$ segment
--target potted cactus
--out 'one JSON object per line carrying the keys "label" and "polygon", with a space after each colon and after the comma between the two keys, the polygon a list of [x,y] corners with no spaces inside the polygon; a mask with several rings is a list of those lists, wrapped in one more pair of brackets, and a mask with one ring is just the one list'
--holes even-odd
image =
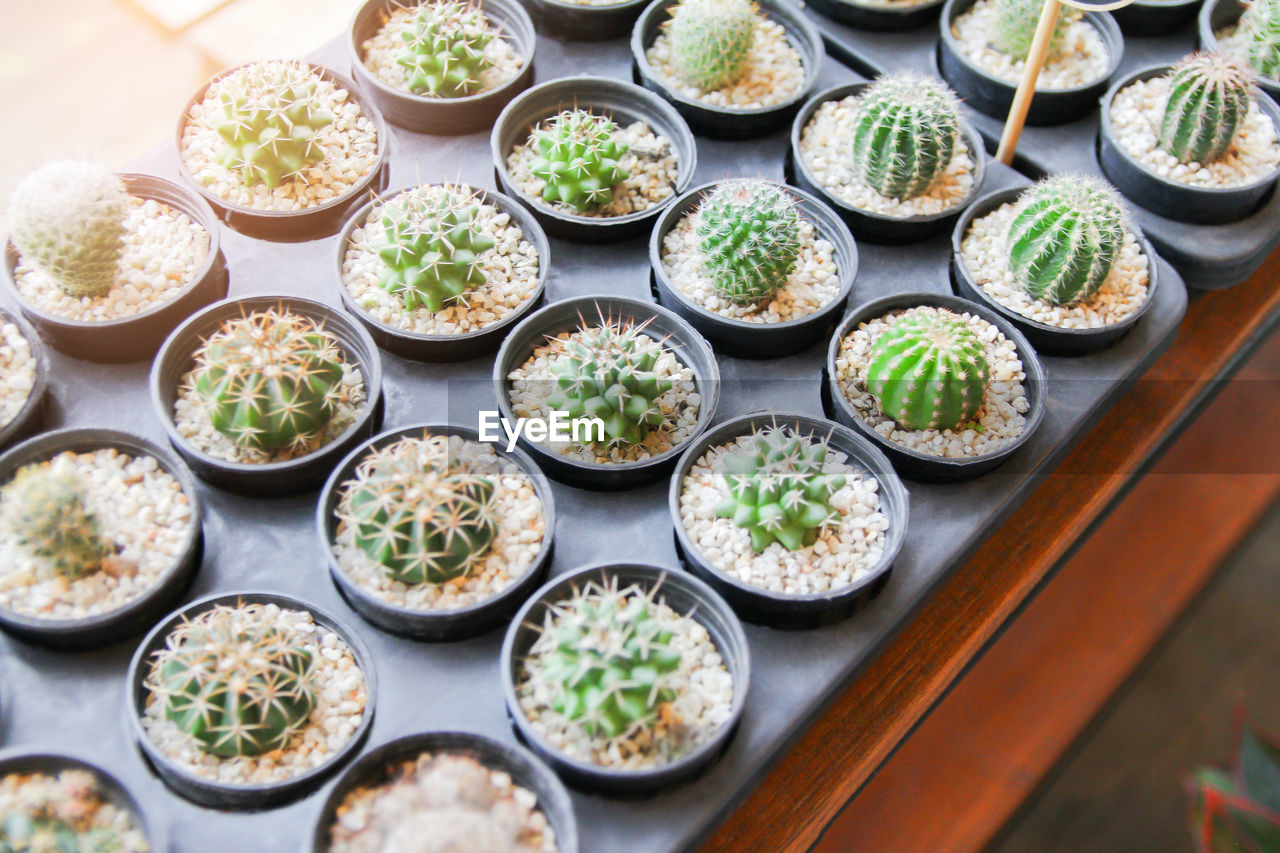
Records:
{"label": "potted cactus", "polygon": [[816,25],[792,6],[772,0],[654,0],[637,21],[632,33],[631,48],[638,81],[669,100],[697,133],[732,138],[760,136],[783,124],[795,112],[817,78],[825,51]]}
{"label": "potted cactus", "polygon": [[41,339],[24,320],[0,308],[0,449],[38,432],[43,425],[49,372],[48,361]]}
{"label": "potted cactus", "polygon": [[1201,8],[1199,19],[1200,47],[1208,52],[1222,52],[1246,62],[1254,73],[1257,85],[1274,98],[1280,98],[1280,3],[1275,0],[1208,0]]}
{"label": "potted cactus", "polygon": [[850,235],[833,211],[813,196],[760,179],[734,179],[694,188],[671,205],[656,226],[649,242],[652,276],[658,301],[687,320],[720,352],[741,357],[768,358],[802,351],[829,332],[847,299],[857,273],[858,252]]}

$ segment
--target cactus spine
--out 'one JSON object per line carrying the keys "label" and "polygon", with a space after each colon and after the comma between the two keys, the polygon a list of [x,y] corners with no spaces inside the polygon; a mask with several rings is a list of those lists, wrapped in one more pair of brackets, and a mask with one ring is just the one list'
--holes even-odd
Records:
{"label": "cactus spine", "polygon": [[958,100],[943,83],[911,72],[882,77],[869,86],[861,98],[855,121],[853,156],[855,169],[869,187],[884,196],[897,199],[915,198],[925,193],[949,166],[957,146],[960,127]]}
{"label": "cactus spine", "polygon": [[[990,41],[993,47],[1014,59],[1025,60],[1028,56],[1037,26],[1046,0],[995,0],[995,10],[993,28],[990,34]],[[1082,18],[1082,11],[1063,5],[1060,10],[1059,19],[1051,40],[1051,51],[1060,48],[1069,25]]]}
{"label": "cactus spine", "polygon": [[560,202],[570,206],[580,213],[594,206],[607,204],[613,200],[613,188],[630,175],[619,163],[629,146],[618,139],[618,128],[611,119],[582,110],[564,111],[535,131],[531,140],[538,154],[530,166],[534,176],[544,181],[543,199],[549,202]]}
{"label": "cactus spine", "polygon": [[486,57],[485,48],[494,36],[482,11],[470,2],[429,2],[421,4],[401,33],[405,46],[396,58],[397,63],[406,69],[406,87],[413,93],[449,98],[466,96],[482,90],[481,74],[494,64]]}
{"label": "cactus spine", "polygon": [[671,17],[666,24],[673,67],[678,77],[686,84],[707,91],[718,90],[735,82],[742,74],[750,58],[756,35],[756,29],[761,17],[754,0],[681,0],[671,10]]}
{"label": "cactus spine", "polygon": [[760,180],[736,180],[723,183],[700,204],[695,217],[695,228],[705,269],[720,294],[736,304],[751,304],[768,298],[786,285],[796,265],[800,250],[799,215],[794,199],[778,185]]}
{"label": "cactus spine", "polygon": [[1074,304],[1093,296],[1106,280],[1124,243],[1124,211],[1117,194],[1108,185],[1091,178],[1067,175],[1050,178],[1024,192],[1016,206],[1007,239],[1011,269],[1018,281],[1031,297],[1060,305]]}
{"label": "cactus spine", "polygon": [[947,310],[920,307],[899,315],[872,345],[865,387],[879,401],[883,413],[908,430],[941,430],[954,429],[974,419],[981,407],[989,377],[989,367],[983,343],[961,318]]}
{"label": "cactus spine", "polygon": [[1230,150],[1240,125],[1247,114],[1251,103],[1251,73],[1243,64],[1222,54],[1196,54],[1180,62],[1170,74],[1170,90],[1159,137],[1159,146],[1182,162],[1209,163],[1222,157]]}
{"label": "cactus spine", "polygon": [[1246,35],[1248,46],[1248,57],[1250,66],[1261,75],[1274,79],[1280,76],[1280,0],[1254,0],[1247,7],[1241,16],[1239,25]]}
{"label": "cactus spine", "polygon": [[34,463],[22,467],[2,491],[5,522],[16,543],[36,557],[56,576],[73,580],[98,572],[112,551],[111,543],[103,536],[98,518],[88,507],[85,486],[69,460],[59,457],[47,463]]}
{"label": "cactus spine", "polygon": [[92,164],[72,161],[61,161],[45,165],[22,180],[12,193],[9,210],[13,242],[25,261],[51,278],[67,294],[76,297],[104,296],[115,283],[122,253],[129,196],[121,179]]}

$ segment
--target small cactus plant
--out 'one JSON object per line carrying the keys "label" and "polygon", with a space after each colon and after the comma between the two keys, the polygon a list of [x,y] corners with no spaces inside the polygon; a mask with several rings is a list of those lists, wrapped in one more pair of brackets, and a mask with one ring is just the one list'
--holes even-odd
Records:
{"label": "small cactus plant", "polygon": [[1240,125],[1248,112],[1252,97],[1252,75],[1243,64],[1225,55],[1203,53],[1188,57],[1178,64],[1170,74],[1170,90],[1159,136],[1159,146],[1182,162],[1208,163],[1219,159],[1230,150]]}
{"label": "small cactus plant", "polygon": [[106,796],[97,775],[85,769],[66,769],[53,776],[41,774],[10,774],[3,778],[5,809],[0,811],[0,853],[146,853],[149,849],[146,838],[134,825],[127,812],[123,812]]}
{"label": "small cactus plant", "polygon": [[1081,176],[1064,175],[1049,178],[1024,193],[1017,203],[1007,237],[1010,266],[1018,282],[1032,298],[1059,305],[1076,304],[1094,295],[1106,280],[1124,243],[1124,209],[1115,191],[1101,181]]}
{"label": "small cactus plant", "polygon": [[197,349],[191,383],[197,396],[209,406],[211,424],[238,446],[269,452],[286,448],[294,450],[308,446],[336,413],[343,377],[343,363],[335,339],[313,320],[281,309],[269,309],[228,321]]}
{"label": "small cactus plant", "polygon": [[485,48],[494,36],[482,11],[472,3],[448,0],[444,2],[423,2],[402,30],[403,48],[396,58],[396,62],[406,69],[406,85],[410,92],[446,98],[462,97],[478,92],[483,88],[481,74],[494,64],[486,57]]}
{"label": "small cactus plant", "polygon": [[872,345],[865,386],[879,403],[882,411],[899,425],[910,430],[952,430],[973,420],[981,408],[989,378],[989,366],[982,341],[960,317],[944,309],[919,308],[900,314]]}
{"label": "small cactus plant", "polygon": [[[995,0],[994,24],[990,36],[990,43],[997,50],[1015,59],[1025,60],[1028,56],[1044,5],[1045,0]],[[1060,10],[1058,22],[1051,40],[1051,51],[1059,48],[1070,24],[1080,19],[1083,14],[1080,10],[1063,5]]]}
{"label": "small cactus plant", "polygon": [[1248,58],[1250,66],[1260,75],[1274,79],[1280,76],[1280,0],[1255,0],[1247,5],[1239,20],[1239,27],[1244,32],[1248,46]]}
{"label": "small cactus plant", "polygon": [[754,0],[680,0],[671,10],[671,17],[665,24],[670,45],[672,65],[678,77],[686,84],[707,91],[715,91],[733,83],[740,78],[750,58],[761,16]]}
{"label": "small cactus plant", "polygon": [[775,426],[755,432],[750,438],[751,448],[726,453],[723,462],[725,479],[731,493],[714,509],[717,516],[731,519],[736,525],[749,531],[753,550],[759,554],[775,541],[792,551],[814,544],[821,531],[839,518],[830,503],[830,498],[846,484],[844,476],[824,474],[827,444],[789,433],[782,427]]}
{"label": "small cactus plant", "polygon": [[898,199],[914,198],[924,194],[950,165],[957,146],[960,124],[958,100],[943,82],[912,73],[902,73],[883,77],[869,86],[860,99],[855,121],[853,156],[855,169],[867,185],[883,196]]}
{"label": "small cactus plant", "polygon": [[629,147],[619,139],[618,128],[611,119],[582,110],[570,110],[559,114],[534,132],[531,141],[538,155],[531,164],[532,174],[546,183],[541,197],[548,202],[559,202],[570,206],[580,213],[594,206],[609,204],[613,198],[613,188],[630,175],[619,163]]}
{"label": "small cactus plant", "polygon": [[17,544],[39,559],[55,576],[73,580],[98,572],[112,551],[111,544],[103,535],[98,517],[88,508],[85,485],[68,459],[57,458],[47,463],[32,463],[21,468],[1,492],[6,525]]}
{"label": "small cactus plant", "polygon": [[695,227],[705,270],[721,294],[734,303],[751,304],[767,299],[786,285],[796,265],[800,250],[799,226],[800,218],[794,199],[782,188],[770,182],[758,180],[736,180],[723,183],[700,204],[696,214]]}
{"label": "small cactus plant", "polygon": [[440,188],[422,187],[408,191],[389,201],[382,208],[382,236],[372,244],[386,266],[381,278],[381,286],[389,292],[400,296],[408,312],[423,307],[432,312],[440,311],[445,305],[461,300],[469,289],[486,281],[479,256],[496,245],[494,239],[482,231],[476,220],[479,207],[474,196],[450,186]]}
{"label": "small cactus plant", "polygon": [[13,191],[10,202],[11,239],[25,261],[48,276],[68,295],[76,297],[104,296],[116,282],[124,242],[129,196],[121,179],[92,164],[73,161],[61,161],[45,165],[22,180]]}
{"label": "small cactus plant", "polygon": [[466,457],[449,452],[448,436],[426,436],[420,438],[405,438],[370,453],[357,467],[354,479],[344,486],[337,516],[354,531],[355,543],[373,560],[380,564],[390,580],[412,586],[443,583],[469,574],[488,554],[498,529],[493,510],[495,486],[492,478]]}
{"label": "small cactus plant", "polygon": [[262,604],[233,607],[219,605],[182,622],[170,633],[163,648],[155,652],[149,682],[152,694],[162,705],[164,716],[197,741],[201,751],[224,757],[250,757],[285,748],[293,736],[306,726],[316,703],[312,654],[294,637],[272,624],[265,615]]}
{"label": "small cactus plant", "polygon": [[315,99],[319,79],[305,64],[279,61],[261,63],[235,72],[221,81],[215,118],[216,130],[224,143],[219,162],[239,175],[246,188],[262,183],[270,190],[289,180],[300,177],[305,168],[323,159],[327,154],[317,138],[317,132],[333,121],[332,115],[318,108]]}

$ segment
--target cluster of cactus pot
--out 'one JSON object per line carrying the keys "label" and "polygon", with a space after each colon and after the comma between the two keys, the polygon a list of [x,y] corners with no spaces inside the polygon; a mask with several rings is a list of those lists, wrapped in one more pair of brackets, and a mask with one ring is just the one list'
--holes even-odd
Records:
{"label": "cluster of cactus pot", "polygon": [[[993,22],[989,38],[991,45],[997,50],[1015,59],[1023,60],[1028,57],[1043,8],[1046,0],[995,0]],[[1060,10],[1058,21],[1050,43],[1051,51],[1060,47],[1070,24],[1080,19],[1083,14],[1080,10],[1063,5]]]}
{"label": "cluster of cactus pot", "polygon": [[22,467],[0,493],[5,527],[15,543],[36,558],[45,569],[54,576],[71,581],[98,572],[112,552],[112,545],[103,534],[98,516],[87,506],[87,487],[68,460],[59,458],[47,463],[34,463]]}
{"label": "cluster of cactus pot", "polygon": [[471,95],[483,88],[481,74],[493,64],[484,51],[494,35],[483,12],[474,4],[458,0],[442,2],[428,2],[421,4],[402,30],[403,48],[396,57],[396,62],[405,69],[407,89],[416,94],[452,98]]}
{"label": "cluster of cactus pot", "polygon": [[959,101],[944,83],[921,75],[908,72],[882,77],[868,87],[860,99],[855,124],[852,153],[855,171],[867,185],[883,196],[898,199],[914,198],[924,194],[949,167],[956,149],[960,131]]}
{"label": "cluster of cactus pot", "polygon": [[1241,124],[1248,113],[1252,98],[1252,79],[1248,68],[1238,61],[1221,54],[1202,53],[1189,56],[1173,68],[1169,78],[1169,94],[1159,134],[1159,146],[1182,163],[1210,163],[1223,157],[1231,148]]}
{"label": "cluster of cactus pot", "polygon": [[1251,67],[1260,74],[1273,79],[1280,76],[1280,0],[1253,0],[1244,11],[1238,24],[1245,34],[1248,47],[1248,60]]}
{"label": "cluster of cactus pot", "polygon": [[537,154],[530,167],[533,175],[545,183],[542,196],[545,201],[563,203],[581,213],[591,208],[610,203],[613,198],[613,188],[630,176],[619,162],[628,150],[628,145],[619,138],[619,128],[610,118],[579,109],[561,112],[535,131],[530,140]]}
{"label": "cluster of cactus pot", "polygon": [[757,25],[762,17],[754,0],[680,0],[671,10],[671,17],[666,24],[673,69],[681,81],[696,88],[709,91],[718,90],[737,81],[747,67],[755,41]]}
{"label": "cluster of cactus pot", "polygon": [[800,250],[800,218],[794,198],[777,184],[760,180],[736,180],[723,183],[705,198],[697,210],[694,226],[705,271],[721,295],[736,304],[752,304],[768,299],[786,285],[796,265]]}

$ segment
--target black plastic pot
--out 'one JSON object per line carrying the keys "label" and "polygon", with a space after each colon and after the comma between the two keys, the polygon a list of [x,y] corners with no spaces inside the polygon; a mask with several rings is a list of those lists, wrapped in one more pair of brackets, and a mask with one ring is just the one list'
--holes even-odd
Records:
{"label": "black plastic pot", "polygon": [[[983,305],[953,295],[920,292],[888,295],[862,305],[848,316],[830,342],[823,380],[822,403],[828,416],[840,423],[856,430],[880,448],[903,477],[924,482],[956,482],[975,478],[1000,466],[1034,435],[1045,418],[1047,388],[1045,371],[1036,353],[1025,337],[1001,315]],[[1029,405],[1023,433],[998,450],[977,457],[951,458],[929,455],[903,447],[883,437],[859,416],[840,388],[836,366],[842,340],[863,324],[898,309],[907,309],[922,305],[927,305],[975,315],[996,326],[1007,339],[1014,343],[1026,377],[1023,382]]]}
{"label": "black plastic pot", "polygon": [[[1017,88],[1016,84],[995,78],[972,63],[962,52],[952,32],[952,24],[958,16],[973,6],[976,0],[947,0],[940,21],[940,38],[938,46],[938,63],[941,74],[973,109],[1003,120],[1008,116]],[[1109,66],[1106,75],[1094,82],[1066,89],[1038,90],[1031,104],[1027,117],[1028,125],[1049,125],[1064,124],[1084,117],[1098,107],[1098,101],[1121,63],[1123,51],[1123,39],[1114,18],[1107,12],[1087,12],[1084,19],[1098,31],[1109,53]]]}
{"label": "black plastic pot", "polygon": [[[688,444],[711,423],[721,395],[719,368],[711,348],[692,326],[671,311],[650,303],[618,296],[600,295],[574,298],[554,303],[534,313],[517,326],[503,342],[494,363],[493,385],[501,416],[514,424],[516,419],[509,397],[509,373],[529,360],[536,348],[563,332],[576,330],[584,323],[589,325],[603,318],[644,325],[648,336],[666,341],[665,346],[693,371],[700,400],[696,430],[683,444]],[[638,461],[612,464],[590,463],[571,458],[527,439],[522,431],[518,446],[528,452],[549,477],[571,486],[606,491],[629,489],[661,478],[675,465],[684,445],[679,445],[659,455]]]}
{"label": "black plastic pot", "polygon": [[204,228],[208,235],[209,249],[204,263],[188,284],[175,298],[127,317],[97,322],[68,319],[39,309],[24,298],[16,285],[15,272],[20,253],[11,241],[7,241],[5,253],[5,283],[26,318],[50,346],[70,356],[95,362],[116,363],[136,361],[153,355],[170,331],[192,313],[226,295],[229,281],[226,260],[220,248],[218,221],[212,209],[201,198],[182,186],[155,176],[139,174],[121,174],[129,195],[144,199],[153,199],[185,214]]}
{"label": "black plastic pot", "polygon": [[936,18],[945,0],[929,0],[908,6],[899,6],[887,3],[873,4],[864,4],[848,0],[807,0],[806,5],[822,15],[856,28],[879,31],[898,31],[920,28]]}
{"label": "black plastic pot", "polygon": [[[1117,93],[1132,83],[1163,76],[1170,72],[1171,65],[1143,68],[1116,82],[1103,98],[1097,155],[1103,173],[1127,198],[1150,211],[1175,220],[1200,224],[1221,224],[1235,222],[1250,217],[1269,196],[1280,175],[1280,165],[1263,179],[1242,186],[1226,188],[1197,187],[1161,177],[1129,154],[1117,140],[1111,118],[1111,106]],[[1259,107],[1280,130],[1280,108],[1265,92],[1255,91],[1254,96]]]}
{"label": "black plastic pot", "polygon": [[630,42],[633,61],[633,76],[636,82],[671,102],[695,133],[719,138],[742,139],[762,136],[782,126],[794,115],[818,79],[825,54],[821,34],[815,25],[799,8],[783,0],[759,0],[760,10],[766,17],[785,29],[788,41],[801,56],[805,72],[805,87],[786,101],[763,108],[739,109],[706,104],[671,88],[646,58],[646,51],[654,42],[678,0],[654,0],[643,12],[633,28]]}
{"label": "black plastic pot", "polygon": [[[718,425],[698,439],[683,455],[671,479],[668,503],[675,531],[676,549],[683,566],[715,589],[742,619],[776,628],[807,629],[835,623],[850,617],[882,591],[904,542],[909,518],[909,494],[884,454],[870,442],[848,427],[799,413],[755,412]],[[729,444],[739,437],[774,425],[790,427],[796,434],[827,442],[832,449],[846,455],[849,466],[866,471],[878,481],[881,510],[889,522],[881,561],[853,584],[826,592],[799,595],[774,592],[747,583],[716,566],[702,554],[685,529],[681,519],[680,506],[683,482],[691,469],[710,448]]]}
{"label": "black plastic pot", "polygon": [[499,445],[493,448],[498,456],[516,464],[532,481],[543,511],[545,531],[540,551],[527,571],[504,590],[482,602],[454,610],[417,610],[390,604],[351,579],[339,566],[332,550],[338,524],[335,514],[344,484],[353,478],[356,468],[370,452],[387,446],[403,438],[416,435],[456,435],[473,442],[479,440],[477,432],[471,428],[442,424],[421,424],[388,431],[362,444],[335,468],[321,495],[316,516],[319,538],[333,582],[350,606],[370,623],[386,631],[413,639],[439,641],[462,639],[484,633],[507,623],[532,590],[539,586],[545,577],[554,550],[555,514],[551,485],[528,455],[517,448],[509,452]]}
{"label": "black plastic pot", "polygon": [[[606,78],[583,76],[555,80],[533,87],[510,102],[500,115],[490,137],[493,164],[499,188],[529,208],[547,234],[565,239],[589,242],[611,242],[646,233],[665,207],[691,184],[697,160],[696,142],[687,124],[677,111],[660,97],[634,84]],[[526,142],[536,124],[563,111],[576,108],[608,115],[620,126],[644,120],[655,133],[669,141],[678,162],[678,175],[670,198],[645,210],[617,217],[589,217],[555,210],[539,198],[530,195],[511,184],[507,169],[507,157],[516,145]],[[575,5],[575,9],[613,8]]]}
{"label": "black plastic pot", "polygon": [[488,128],[508,101],[530,85],[533,78],[536,37],[533,24],[524,8],[515,0],[483,0],[481,7],[484,13],[523,59],[523,65],[516,77],[493,89],[464,97],[448,98],[424,97],[387,84],[364,65],[362,44],[380,30],[391,10],[406,5],[398,0],[368,0],[357,12],[348,28],[346,41],[354,79],[390,123],[416,132],[443,135],[464,134]]}
{"label": "black plastic pot", "polygon": [[124,432],[101,428],[69,428],[41,434],[10,449],[0,456],[0,484],[8,483],[21,467],[51,459],[66,451],[81,453],[112,447],[133,457],[148,456],[154,458],[162,469],[178,481],[191,510],[191,530],[177,559],[164,575],[146,592],[117,609],[80,619],[43,619],[0,607],[0,629],[26,642],[53,648],[83,650],[107,646],[141,634],[178,603],[189,588],[202,562],[204,547],[201,501],[193,478],[187,468],[163,449],[144,438]]}
{"label": "black plastic pot", "polygon": [[840,284],[839,294],[829,303],[817,311],[798,319],[777,323],[754,323],[721,315],[705,308],[693,301],[669,280],[662,266],[663,240],[682,218],[696,209],[718,184],[712,183],[695,188],[679,198],[665,212],[652,233],[649,246],[651,287],[658,302],[687,321],[720,353],[745,358],[774,358],[806,350],[830,333],[842,312],[858,272],[859,258],[856,244],[841,220],[826,204],[805,192],[787,189],[795,199],[803,218],[814,225],[818,237],[832,243]]}
{"label": "black plastic pot", "polygon": [[[1220,46],[1215,32],[1237,24],[1247,5],[1239,0],[1205,0],[1198,15],[1199,42],[1201,49],[1213,52],[1220,51]],[[1259,87],[1272,97],[1280,100],[1280,80],[1255,74],[1255,80]]]}
{"label": "black plastic pot", "polygon": [[[291,296],[257,295],[223,300],[192,316],[170,335],[159,352],[149,374],[152,403],[171,443],[199,478],[216,487],[251,496],[279,496],[304,492],[320,486],[333,468],[351,449],[380,430],[384,406],[381,360],[374,342],[364,328],[348,317],[318,302]],[[315,321],[336,338],[346,360],[357,364],[364,377],[366,400],[363,410],[347,432],[312,453],[291,460],[262,464],[239,463],[217,458],[195,447],[178,433],[172,416],[182,377],[192,369],[194,356],[205,339],[219,330],[225,321],[278,307]]]}
{"label": "black plastic pot", "polygon": [[31,355],[34,360],[34,374],[32,386],[25,401],[15,416],[6,424],[0,427],[0,449],[40,432],[44,424],[46,412],[46,398],[50,373],[49,360],[43,342],[33,328],[22,318],[0,308],[0,325],[11,323],[17,326],[22,336],[28,343]]}
{"label": "black plastic pot", "polygon": [[381,114],[371,99],[348,79],[329,68],[313,63],[307,63],[315,74],[347,92],[376,129],[378,157],[376,164],[358,183],[342,195],[306,209],[293,211],[259,210],[233,203],[221,198],[206,187],[188,170],[181,156],[183,134],[192,108],[203,100],[209,88],[219,80],[246,66],[229,69],[214,76],[189,100],[178,121],[176,136],[179,168],[184,180],[209,203],[220,219],[233,229],[259,239],[281,242],[302,242],[327,237],[337,232],[350,209],[362,203],[371,192],[379,192],[386,187],[389,169],[388,153],[390,135]]}
{"label": "black plastic pot", "polygon": [[[379,347],[398,356],[416,361],[439,362],[463,360],[486,354],[497,349],[501,340],[518,321],[542,303],[551,265],[549,241],[537,221],[526,208],[499,192],[483,193],[483,200],[510,216],[536,251],[539,259],[538,284],[528,299],[508,316],[482,329],[459,335],[433,335],[395,328],[381,322],[364,309],[348,290],[343,281],[344,260],[354,232],[365,224],[380,199],[371,199],[351,214],[337,243],[336,268],[339,295],[344,309],[361,323]],[[387,199],[393,199],[398,192],[387,195]]]}
{"label": "black plastic pot", "polygon": [[801,142],[804,131],[822,105],[830,101],[839,101],[850,96],[858,97],[868,87],[869,83],[855,83],[836,86],[817,94],[807,102],[797,115],[792,125],[790,145],[785,164],[785,172],[789,182],[816,196],[837,213],[856,237],[874,243],[895,244],[916,242],[945,231],[953,224],[968,203],[980,192],[985,180],[988,159],[983,139],[967,121],[961,120],[961,133],[974,164],[972,193],[954,207],[940,213],[898,217],[860,209],[838,198],[824,187],[810,171],[802,155]]}
{"label": "black plastic pot", "polygon": [[540,30],[561,38],[578,41],[601,41],[621,36],[629,30],[649,0],[624,0],[596,5],[591,5],[563,0],[522,0],[538,24]]}
{"label": "black plastic pot", "polygon": [[984,305],[1002,316],[1022,332],[1038,353],[1045,355],[1081,355],[1107,348],[1117,342],[1134,327],[1155,302],[1159,279],[1159,262],[1155,251],[1138,226],[1130,220],[1126,226],[1134,235],[1148,261],[1148,294],[1145,302],[1137,311],[1117,323],[1098,328],[1083,329],[1058,327],[1028,318],[998,302],[978,284],[973,274],[964,263],[960,247],[973,221],[1008,203],[1015,202],[1023,192],[1023,188],[1011,188],[987,195],[969,206],[953,231],[950,276],[953,289],[958,296]]}
{"label": "black plastic pot", "polygon": [[310,853],[327,853],[330,849],[330,831],[337,819],[339,806],[356,789],[381,785],[386,782],[392,765],[413,760],[424,753],[454,754],[470,757],[486,767],[510,775],[514,784],[534,794],[537,799],[537,807],[546,817],[554,833],[558,853],[578,853],[577,827],[570,796],[558,778],[535,756],[526,749],[497,741],[482,735],[461,731],[441,731],[410,735],[385,743],[363,756],[344,772],[326,796],[315,823],[310,845]]}
{"label": "black plastic pot", "polygon": [[[246,591],[211,595],[198,599],[172,613],[146,636],[131,659],[127,677],[126,711],[132,736],[149,764],[169,788],[192,802],[213,808],[237,810],[260,810],[291,802],[321,786],[324,780],[358,752],[368,733],[374,717],[377,683],[373,660],[368,649],[358,635],[326,612],[294,597],[270,592]],[[218,605],[237,606],[250,604],[274,604],[284,610],[308,611],[317,625],[338,635],[350,648],[366,683],[366,704],[360,725],[349,741],[323,764],[286,781],[240,785],[209,780],[194,773],[167,756],[150,740],[142,724],[148,693],[145,682],[153,655],[163,647],[170,633],[184,620],[209,610]]]}
{"label": "black plastic pot", "polygon": [[1131,5],[1110,11],[1124,34],[1138,36],[1150,36],[1163,35],[1181,27],[1184,23],[1195,16],[1201,5],[1201,0],[1154,0],[1154,2],[1144,2],[1140,0]]}
{"label": "black plastic pot", "polygon": [[[742,626],[727,603],[706,583],[682,571],[641,564],[620,563],[582,567],[554,578],[534,594],[517,615],[506,633],[501,654],[501,670],[507,711],[517,735],[570,786],[592,792],[613,795],[633,795],[665,791],[698,775],[717,759],[727,747],[741,718],[749,688],[750,652]],[[621,589],[634,584],[646,590],[659,588],[659,597],[678,613],[690,616],[707,629],[734,683],[734,696],[730,717],[713,738],[670,764],[637,770],[613,770],[564,755],[534,730],[520,707],[517,690],[524,662],[550,607],[565,599],[590,581],[605,585],[615,580]]]}

